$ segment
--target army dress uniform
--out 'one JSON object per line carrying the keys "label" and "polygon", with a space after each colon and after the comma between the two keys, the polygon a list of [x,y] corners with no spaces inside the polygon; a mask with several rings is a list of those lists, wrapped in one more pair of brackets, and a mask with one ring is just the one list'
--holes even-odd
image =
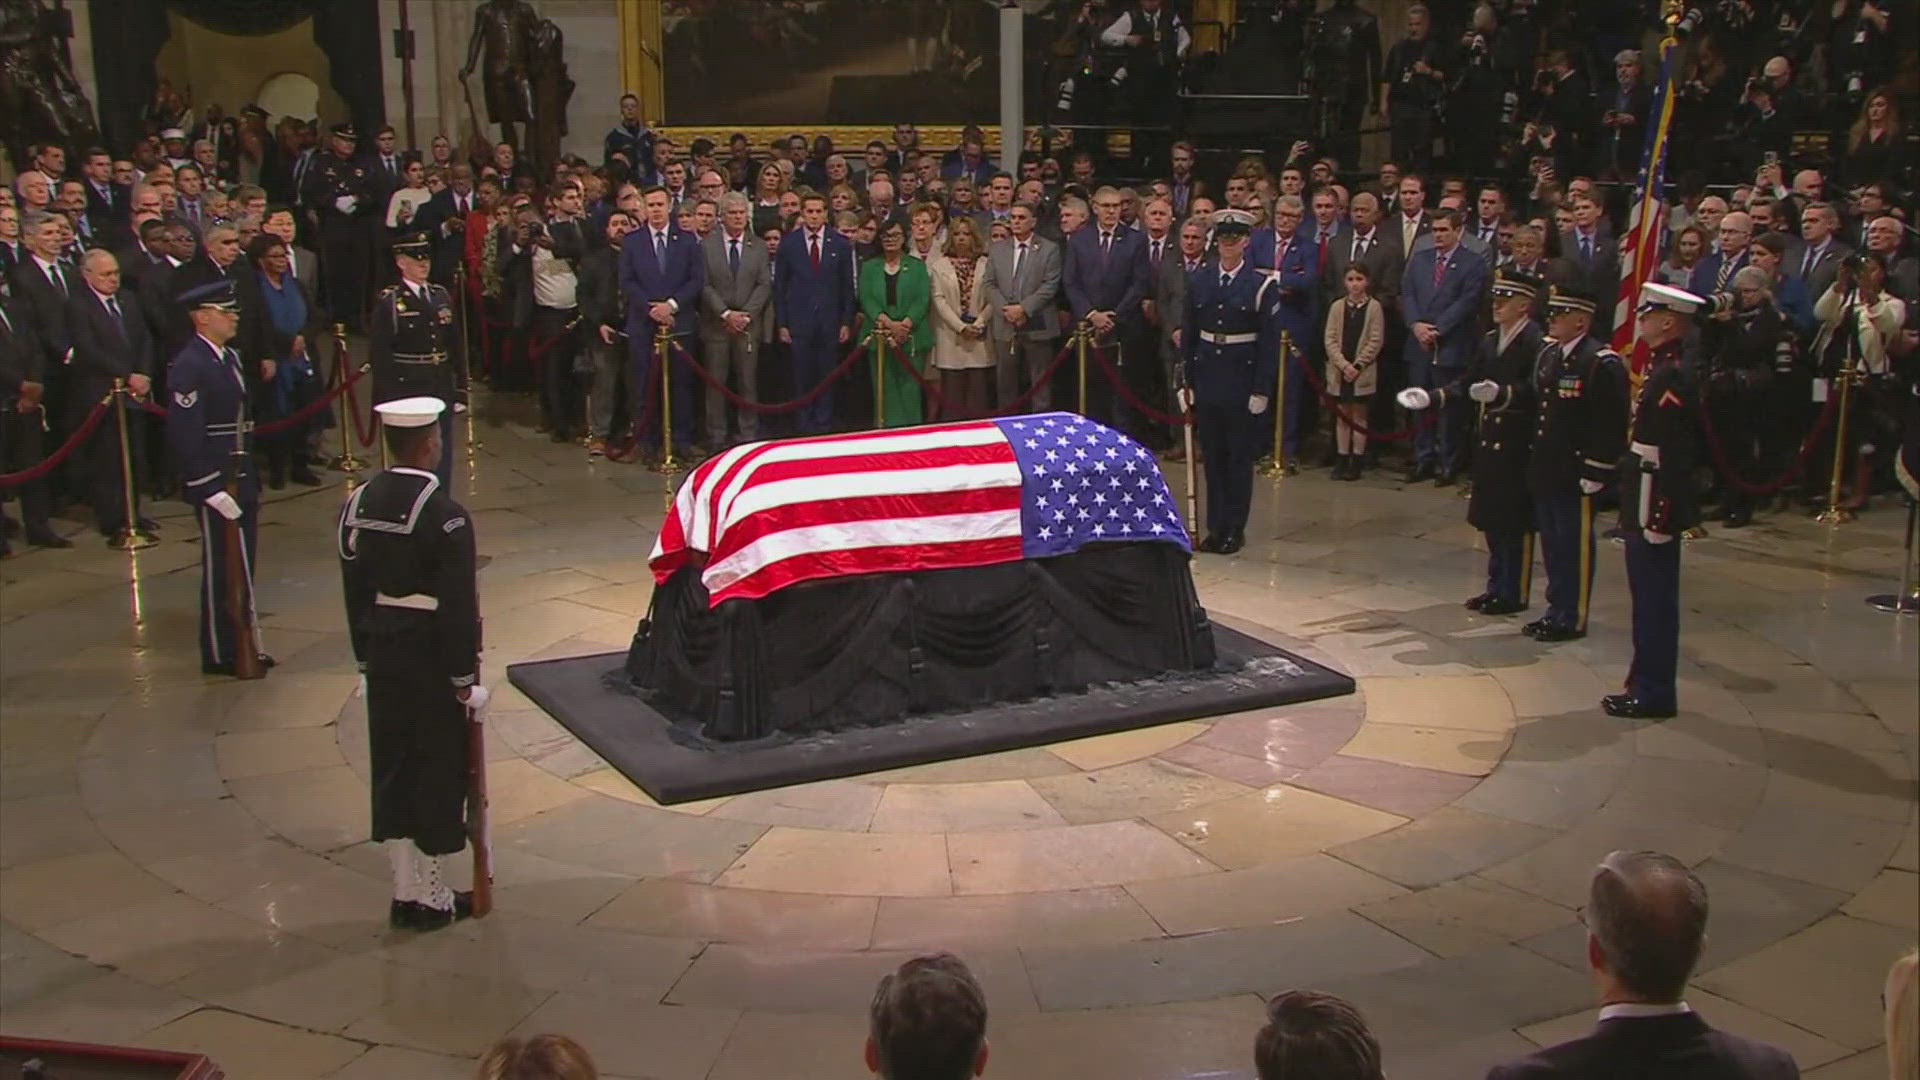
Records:
{"label": "army dress uniform", "polygon": [[[352,650],[364,678],[370,752],[373,841],[386,841],[395,876],[393,924],[417,928],[461,916],[464,899],[444,885],[441,858],[460,852],[465,843],[469,768],[468,707],[456,694],[477,684],[480,639],[474,533],[469,517],[432,472],[396,466],[381,472],[353,492],[341,511],[337,540]],[[383,425],[414,428],[437,422],[445,407],[436,399],[405,399],[380,406]]]}
{"label": "army dress uniform", "polygon": [[[1681,533],[1699,523],[1700,514],[1692,482],[1701,396],[1681,358],[1683,345],[1677,340],[1653,348],[1647,375],[1637,397],[1626,456],[1620,466],[1620,526],[1625,535],[1625,562],[1632,602],[1633,656],[1623,694],[1603,698],[1603,708],[1612,715],[1640,718],[1666,718],[1676,715]],[[1703,301],[1695,295],[1654,282],[1643,287],[1641,312],[1657,307],[1690,316]]]}
{"label": "army dress uniform", "polygon": [[[431,282],[415,284],[403,280],[381,291],[374,306],[369,327],[369,360],[372,366],[374,404],[427,395],[452,404],[453,408],[439,414],[444,453],[436,471],[443,487],[451,487],[452,413],[466,408],[468,376],[457,308],[447,289]],[[427,256],[431,246],[420,236],[395,243],[395,253]]]}
{"label": "army dress uniform", "polygon": [[[1273,280],[1244,259],[1235,269],[1223,270],[1216,259],[1192,274],[1184,315],[1182,346],[1186,377],[1193,399],[1193,423],[1204,461],[1207,505],[1206,534],[1198,550],[1231,554],[1241,549],[1251,504],[1254,464],[1272,422],[1264,413],[1278,375],[1279,291]],[[1231,210],[1216,219],[1216,228],[1247,230],[1248,225],[1221,217],[1245,217]]]}
{"label": "army dress uniform", "polygon": [[[1529,607],[1536,522],[1528,480],[1528,463],[1539,409],[1533,373],[1547,340],[1539,325],[1527,318],[1508,336],[1497,326],[1484,337],[1467,373],[1457,382],[1436,392],[1441,399],[1455,395],[1479,401],[1476,447],[1472,459],[1472,486],[1467,514],[1469,523],[1483,533],[1488,550],[1486,591],[1466,602],[1467,607],[1494,615],[1512,614]],[[1515,272],[1503,272],[1490,289],[1494,297],[1533,297],[1546,287],[1542,280]]]}
{"label": "army dress uniform", "polygon": [[[1542,351],[1534,369],[1534,387],[1538,410],[1528,465],[1528,479],[1547,582],[1545,616],[1522,629],[1538,640],[1553,642],[1585,636],[1594,574],[1593,496],[1612,480],[1625,442],[1628,416],[1627,372],[1619,355],[1589,334],[1571,342],[1554,342]],[[1549,301],[1549,311],[1592,310],[1595,302],[1588,296],[1569,290],[1556,290]]]}
{"label": "army dress uniform", "polygon": [[[171,361],[167,384],[170,396],[165,421],[167,444],[182,479],[183,499],[195,509],[202,537],[202,577],[199,634],[203,673],[232,675],[236,670],[238,630],[233,615],[237,590],[240,610],[254,620],[253,580],[257,557],[257,523],[260,500],[259,478],[253,463],[253,418],[248,385],[239,354],[230,346],[219,346],[195,333]],[[208,306],[234,311],[238,309],[232,282],[224,279],[188,291],[179,298],[186,309]],[[242,573],[236,578],[228,572],[229,551],[236,531],[239,537]],[[256,622],[253,637],[260,641]]]}
{"label": "army dress uniform", "polygon": [[[364,162],[351,156],[344,158],[333,152],[316,153],[301,185],[302,202],[318,215],[320,256],[327,307],[351,328],[357,330],[367,303],[368,278],[371,268],[373,235],[385,213],[385,205],[376,205],[376,182]],[[350,140],[356,137],[351,124],[342,123],[331,128],[333,136]]]}

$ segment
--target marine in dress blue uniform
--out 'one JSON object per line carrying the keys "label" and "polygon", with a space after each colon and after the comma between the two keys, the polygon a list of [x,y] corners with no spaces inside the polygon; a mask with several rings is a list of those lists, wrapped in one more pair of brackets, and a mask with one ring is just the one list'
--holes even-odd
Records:
{"label": "marine in dress blue uniform", "polygon": [[1195,433],[1204,457],[1207,497],[1206,532],[1197,549],[1229,555],[1243,548],[1252,495],[1254,462],[1259,453],[1267,422],[1264,418],[1278,373],[1279,288],[1244,257],[1253,220],[1244,212],[1227,209],[1213,218],[1219,256],[1193,274],[1184,312],[1182,347],[1188,388],[1181,392],[1192,396]]}
{"label": "marine in dress blue uniform", "polygon": [[[239,310],[233,283],[224,279],[188,291],[178,299],[189,314],[195,333],[171,362],[167,383],[170,395],[166,418],[167,443],[181,474],[184,500],[195,509],[201,532],[203,585],[200,594],[200,645],[203,673],[235,674],[237,629],[232,617],[234,592],[239,591],[247,617],[253,619],[253,578],[257,555],[256,535],[260,487],[252,460],[253,424],[248,388],[240,357],[228,344],[238,328]],[[235,531],[228,523],[238,523],[243,573],[237,579],[228,573],[229,548]],[[272,666],[272,659],[262,655],[263,666]]]}
{"label": "marine in dress blue uniform", "polygon": [[1573,287],[1554,290],[1548,304],[1552,343],[1541,352],[1534,373],[1534,390],[1539,404],[1528,468],[1529,485],[1547,580],[1545,615],[1522,630],[1543,643],[1573,640],[1586,634],[1595,564],[1594,498],[1613,478],[1625,443],[1628,418],[1627,372],[1622,359],[1611,349],[1589,335],[1595,302],[1590,293]]}
{"label": "marine in dress blue uniform", "polygon": [[1676,678],[1679,630],[1680,533],[1699,523],[1699,511],[1693,486],[1694,450],[1699,413],[1699,393],[1682,359],[1685,325],[1705,301],[1696,295],[1652,281],[1643,286],[1640,307],[1640,338],[1650,346],[1650,365],[1636,401],[1626,456],[1620,467],[1620,525],[1625,537],[1625,561],[1632,601],[1633,656],[1623,693],[1602,698],[1602,707],[1611,715],[1632,718],[1669,719],[1677,714]]}
{"label": "marine in dress blue uniform", "polygon": [[451,488],[452,414],[466,409],[468,377],[464,344],[455,303],[447,289],[428,280],[433,245],[422,232],[395,242],[392,249],[401,280],[381,291],[372,308],[368,353],[373,381],[373,400],[376,405],[417,396],[431,396],[452,404],[437,416],[442,438],[442,455],[434,470],[443,487]]}
{"label": "marine in dress blue uniform", "polygon": [[1514,614],[1529,607],[1535,528],[1527,465],[1538,413],[1533,370],[1546,341],[1532,315],[1538,296],[1548,287],[1543,279],[1513,270],[1502,270],[1491,286],[1495,328],[1485,335],[1468,371],[1455,381],[1431,391],[1412,386],[1397,395],[1402,406],[1416,410],[1463,399],[1477,403],[1479,416],[1476,448],[1472,459],[1473,483],[1468,510],[1468,522],[1482,532],[1488,549],[1486,589],[1465,602],[1468,608],[1492,615]]}

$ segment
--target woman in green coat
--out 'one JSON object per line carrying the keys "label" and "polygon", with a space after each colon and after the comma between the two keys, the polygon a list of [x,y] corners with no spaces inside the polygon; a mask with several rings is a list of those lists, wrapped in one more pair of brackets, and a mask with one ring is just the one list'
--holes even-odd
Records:
{"label": "woman in green coat", "polygon": [[884,427],[908,426],[922,423],[922,388],[917,378],[902,368],[895,356],[903,357],[916,374],[922,371],[932,343],[930,276],[924,263],[906,254],[906,231],[898,221],[886,223],[878,236],[881,254],[862,263],[858,279],[858,299],[871,331],[877,329],[886,339],[887,354],[882,374],[884,390]]}

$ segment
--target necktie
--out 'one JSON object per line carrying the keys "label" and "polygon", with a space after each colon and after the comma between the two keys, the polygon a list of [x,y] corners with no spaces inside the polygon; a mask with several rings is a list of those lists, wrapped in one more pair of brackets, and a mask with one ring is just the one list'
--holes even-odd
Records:
{"label": "necktie", "polygon": [[1583,262],[1590,262],[1592,258],[1592,245],[1591,238],[1583,233],[1580,238],[1580,247],[1581,257]]}
{"label": "necktie", "polygon": [[107,297],[107,308],[114,320],[118,323],[123,322],[121,312],[116,297]]}
{"label": "necktie", "polygon": [[1103,258],[1110,254],[1112,239],[1112,233],[1103,230],[1101,243]]}
{"label": "necktie", "polygon": [[1436,255],[1433,283],[1436,289],[1442,282],[1448,261],[1446,257]]}
{"label": "necktie", "polygon": [[1151,259],[1151,264],[1156,273],[1161,260],[1163,240],[1156,240],[1152,242]]}
{"label": "necktie", "polygon": [[1187,260],[1186,265],[1186,269],[1189,274],[1199,269],[1199,264],[1198,260]]}
{"label": "necktie", "polygon": [[820,242],[817,234],[811,234],[809,240],[809,247],[811,264],[813,269],[817,272],[820,265]]}
{"label": "necktie", "polygon": [[1803,279],[1809,276],[1817,257],[1817,250],[1810,248],[1804,256],[1801,276]]}
{"label": "necktie", "polygon": [[729,269],[732,274],[737,276],[740,269],[740,258],[739,239],[729,239]]}
{"label": "necktie", "polygon": [[63,274],[58,270],[57,266],[49,266],[46,270],[48,277],[64,296],[68,295],[68,288]]}
{"label": "necktie", "polygon": [[656,263],[664,269],[665,255],[665,233],[656,231],[654,235],[655,242]]}
{"label": "necktie", "polygon": [[1324,229],[1319,233],[1315,269],[1317,274],[1325,266],[1328,241],[1328,235]]}
{"label": "necktie", "polygon": [[1013,280],[1017,281],[1023,264],[1027,246],[1026,242],[1022,242],[1016,245],[1016,251],[1012,274]]}
{"label": "necktie", "polygon": [[1722,254],[1722,262],[1716,275],[1716,291],[1723,291],[1734,268],[1732,257]]}
{"label": "necktie", "polygon": [[1220,285],[1224,289],[1230,286],[1232,279],[1231,273],[1225,272],[1221,272]]}

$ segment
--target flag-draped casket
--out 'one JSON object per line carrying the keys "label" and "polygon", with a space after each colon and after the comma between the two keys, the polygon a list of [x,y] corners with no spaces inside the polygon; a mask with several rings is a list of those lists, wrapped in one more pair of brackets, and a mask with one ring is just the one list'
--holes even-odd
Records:
{"label": "flag-draped casket", "polygon": [[1151,453],[1121,433],[1075,414],[1053,413],[741,445],[703,463],[681,485],[651,555],[657,593],[629,654],[625,675],[660,710],[700,738],[731,740],[871,724],[1208,667],[1213,663],[1212,635],[1191,583],[1186,526]]}

